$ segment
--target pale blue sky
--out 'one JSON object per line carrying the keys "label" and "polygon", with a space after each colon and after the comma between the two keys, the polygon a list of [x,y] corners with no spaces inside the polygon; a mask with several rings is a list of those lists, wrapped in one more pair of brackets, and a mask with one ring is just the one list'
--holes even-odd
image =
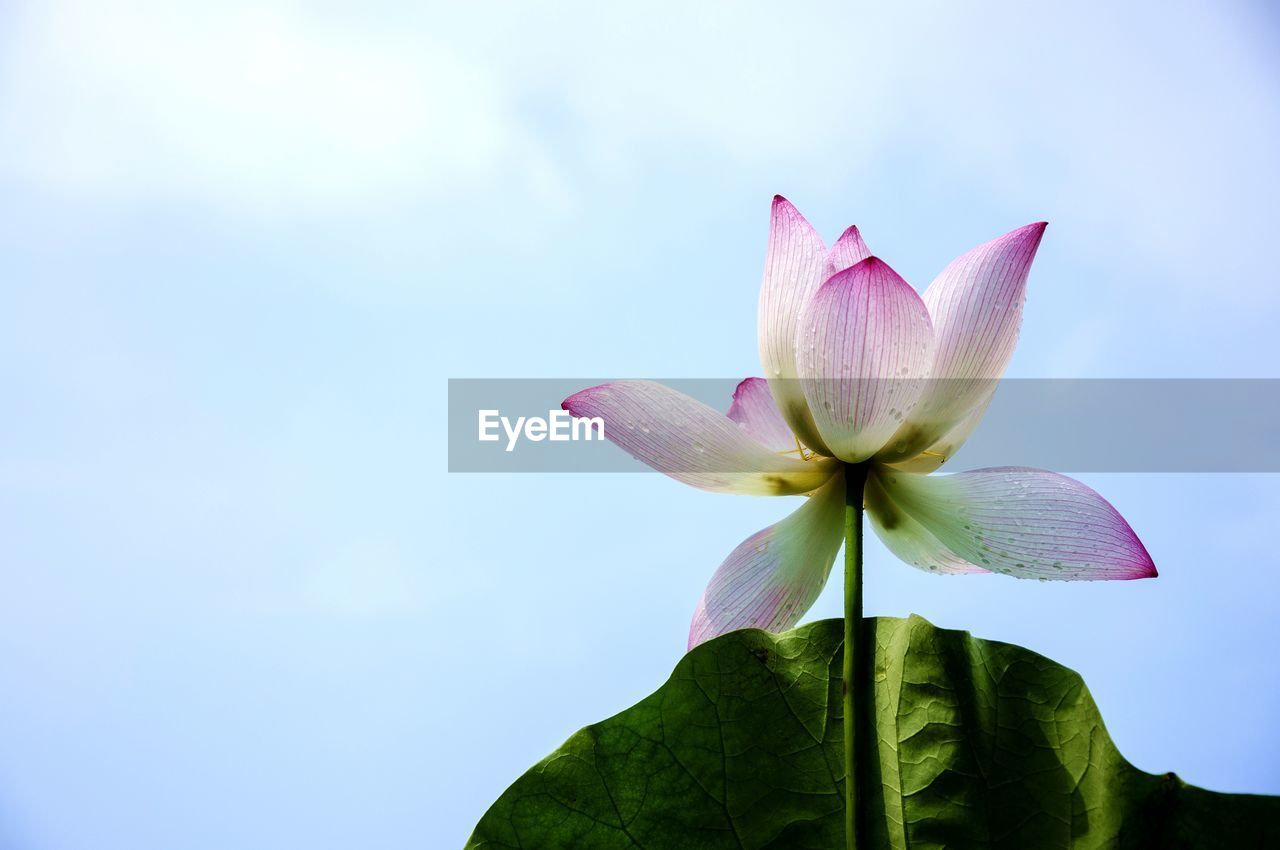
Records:
{"label": "pale blue sky", "polygon": [[[0,846],[17,850],[459,847],[484,809],[512,779],[580,726],[621,710],[659,685],[683,650],[692,605],[717,563],[745,536],[787,514],[794,502],[703,494],[656,475],[463,476],[444,472],[447,377],[727,377],[757,373],[755,309],[770,196],[787,193],[829,237],[856,222],[874,251],[920,288],[956,253],[1026,222],[1048,219],[1011,376],[1276,377],[1274,200],[1280,187],[1277,22],[1260,4],[992,4],[968,14],[928,3],[868,11],[849,4],[648,4],[642,8],[567,4],[111,3],[50,0],[0,7],[0,381],[7,403],[0,438]],[[1091,476],[1145,540],[1162,573],[1158,581],[1065,585],[923,575],[870,548],[866,608],[1022,643],[1085,675],[1122,750],[1135,764],[1217,789],[1280,793],[1275,530],[1280,484],[1276,476]],[[838,614],[835,585],[809,616]]]}

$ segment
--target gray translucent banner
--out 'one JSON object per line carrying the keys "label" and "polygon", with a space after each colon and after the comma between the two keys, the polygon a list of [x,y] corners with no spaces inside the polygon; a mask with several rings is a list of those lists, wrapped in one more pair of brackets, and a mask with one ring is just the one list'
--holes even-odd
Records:
{"label": "gray translucent banner", "polygon": [[[1274,451],[1280,434],[1280,379],[1009,379],[983,386],[995,394],[982,421],[946,465],[946,471],[992,466],[1031,466],[1062,472],[1280,472],[1280,452]],[[653,471],[587,427],[575,426],[561,408],[562,400],[581,390],[607,382],[599,379],[451,379],[448,383],[448,467],[450,472],[634,472]],[[676,379],[658,381],[723,413],[729,408],[738,379]],[[973,385],[950,381],[940,390],[934,381],[935,394],[975,392]],[[901,389],[897,382],[883,382],[879,391],[890,395]],[[725,472],[753,472],[757,470],[733,468]]]}

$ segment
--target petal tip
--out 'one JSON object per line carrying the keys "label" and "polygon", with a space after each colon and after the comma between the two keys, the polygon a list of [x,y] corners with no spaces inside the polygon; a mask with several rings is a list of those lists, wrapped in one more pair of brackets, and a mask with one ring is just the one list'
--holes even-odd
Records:
{"label": "petal tip", "polygon": [[1019,227],[1006,233],[973,250],[979,251],[992,249],[1028,253],[1033,257],[1041,241],[1048,223],[1041,221]]}
{"label": "petal tip", "polygon": [[871,254],[856,225],[849,225],[836,241],[828,253],[827,264],[828,274],[845,269],[864,259]]}
{"label": "petal tip", "polygon": [[868,273],[883,268],[889,268],[888,264],[876,256],[871,255],[846,268],[840,270],[831,275],[828,279],[828,281],[833,279],[851,277]]}
{"label": "petal tip", "polygon": [[561,403],[561,409],[567,411],[576,416],[582,415],[580,412],[597,391],[609,385],[606,384],[584,389],[577,392],[564,399]]}
{"label": "petal tip", "polygon": [[1129,533],[1133,544],[1135,557],[1132,571],[1128,578],[1135,579],[1158,578],[1158,572],[1153,560],[1145,545],[1127,522],[1116,511],[1116,516],[1123,522]]}
{"label": "petal tip", "polygon": [[1015,230],[1008,234],[1009,238],[1025,241],[1031,243],[1038,244],[1042,237],[1048,225],[1045,220],[1026,225]]}
{"label": "petal tip", "polygon": [[765,379],[760,377],[747,377],[738,383],[733,393],[732,400],[737,401],[747,389],[761,383],[765,382]]}
{"label": "petal tip", "polygon": [[771,207],[771,219],[775,228],[781,224],[786,230],[792,230],[796,228],[812,233],[814,237],[821,241],[812,225],[794,204],[782,195],[775,195]]}
{"label": "petal tip", "polygon": [[1158,578],[1159,573],[1154,563],[1140,542],[1137,544],[1142,548],[1142,552],[1145,557],[1143,561],[1135,565],[1135,569],[1133,573],[1130,577],[1134,579]]}
{"label": "petal tip", "polygon": [[864,278],[871,275],[882,275],[887,274],[897,279],[901,279],[889,264],[875,255],[871,255],[853,265],[834,273],[824,281],[824,285],[833,281],[846,282],[858,278]]}

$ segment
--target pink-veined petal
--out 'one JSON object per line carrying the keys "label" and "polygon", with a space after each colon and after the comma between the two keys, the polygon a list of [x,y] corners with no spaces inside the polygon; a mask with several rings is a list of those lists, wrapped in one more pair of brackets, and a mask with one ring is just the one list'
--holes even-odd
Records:
{"label": "pink-veined petal", "polygon": [[903,461],[892,463],[893,468],[908,472],[926,474],[937,470],[954,455],[981,422],[990,404],[993,393],[989,395],[962,420],[944,435],[918,454]]}
{"label": "pink-veined petal", "polygon": [[909,459],[941,440],[976,409],[989,400],[1015,349],[1022,317],[1026,281],[1046,224],[1041,222],[1021,228],[975,248],[955,259],[930,285],[923,296],[934,326],[935,352],[929,381],[918,405],[881,455],[882,460],[893,462]]}
{"label": "pink-veined petal", "polygon": [[823,441],[834,456],[853,464],[875,455],[893,435],[915,404],[932,361],[932,331],[927,309],[916,291],[886,264],[874,256],[832,276],[816,292],[801,314],[796,343],[800,384]]}
{"label": "pink-veined petal", "polygon": [[787,452],[799,457],[799,446],[796,438],[779,411],[775,403],[767,381],[762,378],[753,377],[742,380],[735,390],[732,403],[726,415],[735,422],[752,438],[776,452]]}
{"label": "pink-veined petal", "polygon": [[793,627],[821,594],[843,540],[844,476],[838,473],[790,516],[755,534],[736,547],[715,572],[696,607],[689,634],[689,647],[738,628],[758,628],[779,633]]}
{"label": "pink-veined petal", "polygon": [[871,253],[863,240],[857,227],[849,226],[829,251],[825,268],[825,277],[829,278],[832,274],[845,270],[870,257]]}
{"label": "pink-veined petal", "polygon": [[[923,529],[961,561],[1017,577],[1050,580],[1107,580],[1155,577],[1156,571],[1149,554],[1128,523],[1108,502],[1088,486],[1055,472],[1015,467],[982,469],[949,475],[922,476],[876,466],[872,473],[884,497],[892,507]],[[915,526],[905,526],[908,534]]]}
{"label": "pink-veined petal", "polygon": [[805,461],[777,453],[751,438],[732,420],[699,401],[663,385],[647,381],[617,381],[582,390],[565,400],[561,406],[576,417],[601,419],[605,437],[642,462],[678,480],[705,490],[762,495],[789,495],[809,492],[824,484],[839,465],[826,458]]}
{"label": "pink-veined petal", "polygon": [[758,310],[758,333],[761,361],[779,410],[794,432],[808,445],[821,451],[823,447],[796,378],[795,353],[796,326],[801,310],[824,280],[828,252],[821,237],[793,205],[781,196],[775,196],[772,207],[770,233]]}

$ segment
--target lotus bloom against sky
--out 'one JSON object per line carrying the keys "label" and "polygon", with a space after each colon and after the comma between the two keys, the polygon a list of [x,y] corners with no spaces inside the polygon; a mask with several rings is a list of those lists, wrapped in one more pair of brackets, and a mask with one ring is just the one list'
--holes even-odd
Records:
{"label": "lotus bloom against sky", "polygon": [[583,390],[562,403],[575,416],[602,417],[608,438],[645,464],[697,488],[734,493],[809,496],[794,513],[742,542],[717,569],[697,605],[689,635],[690,646],[731,630],[752,627],[778,631],[793,627],[819,596],[842,543],[846,464],[869,464],[864,504],[874,530],[889,549],[912,566],[940,573],[996,572],[1023,578],[1071,580],[1132,579],[1157,575],[1150,556],[1127,522],[1106,500],[1082,483],[1056,473],[1028,468],[988,468],[951,475],[928,475],[954,454],[980,420],[1015,347],[1030,268],[1046,224],[1030,224],[960,255],[921,294],[869,251],[856,227],[849,227],[830,249],[792,203],[775,197],[759,309],[759,346],[766,379],[748,378],[738,386],[727,416],[662,384],[623,380]]}

